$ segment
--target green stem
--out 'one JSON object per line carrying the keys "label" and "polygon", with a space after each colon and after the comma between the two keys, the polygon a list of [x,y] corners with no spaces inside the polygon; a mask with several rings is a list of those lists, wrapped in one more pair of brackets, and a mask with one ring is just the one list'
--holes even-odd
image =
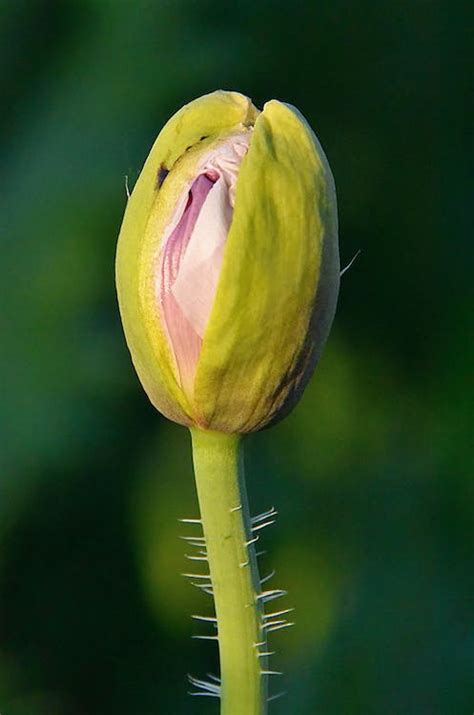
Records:
{"label": "green stem", "polygon": [[239,436],[192,429],[193,457],[196,483],[216,610],[221,676],[221,715],[264,715],[267,710],[267,677],[261,673],[267,667],[266,658],[257,654],[266,651],[265,636],[262,627],[262,602],[258,597],[261,590],[254,545],[248,543],[252,536],[244,478],[243,461]]}

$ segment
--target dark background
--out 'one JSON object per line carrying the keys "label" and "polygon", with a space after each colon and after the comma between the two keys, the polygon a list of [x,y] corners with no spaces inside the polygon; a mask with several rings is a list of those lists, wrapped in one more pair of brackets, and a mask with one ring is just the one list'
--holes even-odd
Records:
{"label": "dark background", "polygon": [[187,696],[186,672],[202,675],[216,666],[215,645],[191,640],[191,617],[204,599],[178,576],[185,566],[177,517],[197,515],[187,430],[168,423],[151,408],[132,370],[119,322],[114,285],[115,244],[125,204],[125,174],[132,186],[155,136],[167,118],[190,99],[217,88],[242,90],[260,106],[273,96],[296,105],[310,121],[327,152],[339,192],[341,258],[345,265],[359,248],[363,253],[343,279],[337,316],[327,350],[301,404],[283,424],[248,439],[247,462],[250,499],[256,512],[275,504],[282,516],[264,539],[269,552],[262,571],[278,568],[278,584],[289,589],[288,605],[297,606],[295,629],[273,636],[287,697],[275,702],[270,712],[303,715],[461,715],[474,710],[474,501],[469,373],[472,369],[472,239],[467,222],[468,82],[468,3],[331,0],[326,2],[227,1],[0,0],[0,62],[2,79],[0,224],[1,257],[0,708],[2,715],[133,715],[217,713],[217,703]]}

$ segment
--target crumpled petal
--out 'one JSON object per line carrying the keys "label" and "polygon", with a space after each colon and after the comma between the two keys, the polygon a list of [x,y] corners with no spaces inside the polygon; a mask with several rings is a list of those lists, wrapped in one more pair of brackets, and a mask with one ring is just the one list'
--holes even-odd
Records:
{"label": "crumpled petal", "polygon": [[236,183],[241,162],[248,149],[248,137],[240,133],[229,138],[204,157],[198,168],[199,173],[189,189],[185,189],[179,200],[168,230],[169,235],[165,238],[158,284],[158,291],[168,336],[174,355],[182,387],[188,394],[192,394],[194,377],[205,331],[212,310],[220,274],[226,242],[232,220]]}
{"label": "crumpled petal", "polygon": [[186,255],[186,251],[202,207],[215,183],[205,175],[200,175],[191,187],[185,207],[180,219],[167,240],[161,266],[161,302],[169,337],[175,353],[182,382],[189,388],[194,374],[194,367],[199,356],[202,340],[183,311],[174,291],[175,284]]}
{"label": "crumpled petal", "polygon": [[215,295],[221,267],[224,248],[233,213],[230,203],[228,190],[224,181],[221,177],[210,190],[197,219],[189,245],[181,263],[179,272],[172,288],[172,293],[184,314],[198,335],[202,338],[208,321]]}

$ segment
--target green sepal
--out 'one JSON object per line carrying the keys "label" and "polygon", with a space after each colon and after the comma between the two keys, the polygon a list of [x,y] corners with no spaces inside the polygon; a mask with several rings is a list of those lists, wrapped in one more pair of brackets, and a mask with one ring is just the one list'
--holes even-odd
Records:
{"label": "green sepal", "polygon": [[174,359],[162,325],[156,289],[156,274],[163,234],[184,184],[191,178],[202,147],[239,127],[252,126],[258,113],[249,99],[238,93],[218,91],[199,98],[185,106],[170,119],[160,133],[147,159],[127,204],[118,242],[116,262],[116,278],[120,311],[127,342],[135,368],[144,388],[155,407],[172,420],[189,425],[196,424],[196,409],[189,397],[181,389]]}
{"label": "green sepal", "polygon": [[289,106],[274,100],[267,103],[256,121],[248,153],[242,163],[237,184],[235,210],[226,246],[216,297],[205,334],[195,379],[194,400],[207,428],[220,431],[242,433],[259,429],[284,415],[297,399],[310,376],[324,344],[334,315],[339,285],[336,196],[331,171],[320,145],[306,122],[296,110]]}

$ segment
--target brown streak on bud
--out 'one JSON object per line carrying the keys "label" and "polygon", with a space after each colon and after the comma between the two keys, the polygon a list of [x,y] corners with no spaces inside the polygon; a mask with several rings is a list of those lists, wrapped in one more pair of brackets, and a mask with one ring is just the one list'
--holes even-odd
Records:
{"label": "brown streak on bud", "polygon": [[165,179],[169,172],[169,170],[163,165],[165,164],[160,164],[159,171],[158,169],[157,176],[156,188],[158,191],[161,187]]}

